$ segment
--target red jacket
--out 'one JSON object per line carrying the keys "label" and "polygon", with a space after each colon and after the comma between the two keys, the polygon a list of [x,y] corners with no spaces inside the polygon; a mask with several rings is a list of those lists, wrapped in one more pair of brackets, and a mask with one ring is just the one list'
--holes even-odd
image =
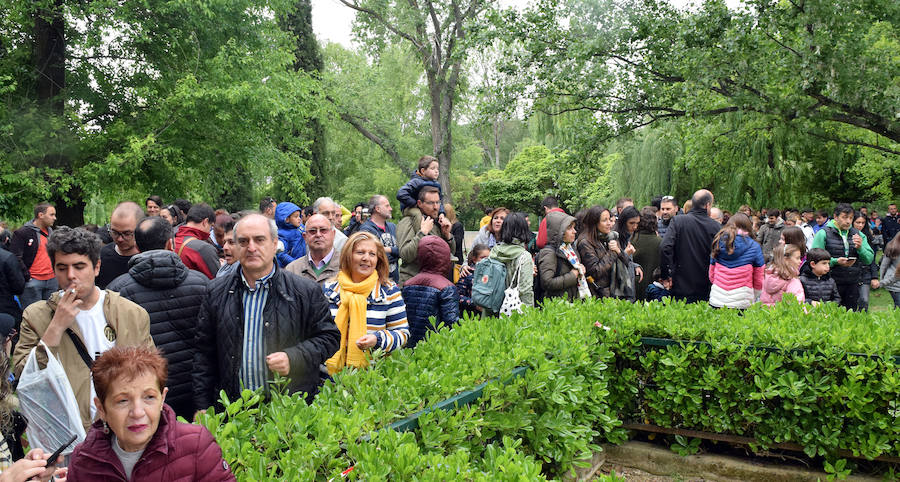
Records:
{"label": "red jacket", "polygon": [[[537,249],[541,249],[546,245],[548,240],[547,233],[547,226],[546,215],[541,221],[539,225],[539,230],[535,241]],[[564,212],[564,209],[558,208],[553,208],[548,212]]]}
{"label": "red jacket", "polygon": [[[234,481],[235,477],[223,459],[221,449],[207,429],[202,426],[177,422],[174,412],[168,405],[164,405],[158,428],[134,468],[131,481]],[[111,447],[111,434],[103,434],[102,422],[98,420],[92,426],[84,442],[76,447],[71,457],[67,478],[68,482],[93,481],[126,481],[124,469]]]}
{"label": "red jacket", "polygon": [[[210,233],[185,225],[181,225],[176,234],[174,244],[174,250],[180,257],[183,263],[190,269],[201,272],[210,279],[214,279],[220,266],[219,258],[216,248],[206,240],[210,237]],[[192,241],[189,241],[187,245],[182,247],[187,238],[196,238]]]}

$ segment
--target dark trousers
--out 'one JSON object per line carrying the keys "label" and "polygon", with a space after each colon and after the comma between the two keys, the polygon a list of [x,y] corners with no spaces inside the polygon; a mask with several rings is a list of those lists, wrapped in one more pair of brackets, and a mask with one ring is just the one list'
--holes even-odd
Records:
{"label": "dark trousers", "polygon": [[837,284],[838,291],[841,297],[841,301],[840,305],[848,309],[848,310],[859,311],[859,307],[858,304],[860,295],[859,286],[857,283],[852,283],[848,284]]}

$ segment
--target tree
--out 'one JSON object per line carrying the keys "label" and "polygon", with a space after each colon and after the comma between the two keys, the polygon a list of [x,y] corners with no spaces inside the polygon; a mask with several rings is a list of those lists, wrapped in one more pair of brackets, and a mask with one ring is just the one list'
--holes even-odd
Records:
{"label": "tree", "polygon": [[63,224],[80,225],[86,200],[112,192],[139,191],[173,197],[213,200],[232,192],[234,184],[277,175],[297,199],[305,195],[303,188],[310,178],[305,142],[293,136],[320,109],[317,82],[307,75],[289,70],[294,60],[289,39],[272,16],[290,9],[286,1],[239,0],[213,3],[148,1],[36,2],[17,0],[0,6],[0,43],[5,53],[0,58],[0,158],[0,214],[17,219],[37,200],[56,199]]}
{"label": "tree", "polygon": [[[439,159],[440,169],[439,181],[445,198],[448,202],[452,201],[450,174],[453,149],[452,132],[456,100],[462,85],[463,65],[466,55],[466,37],[468,24],[488,7],[489,0],[425,0],[421,2],[414,0],[405,1],[389,0],[339,0],[345,5],[359,12],[357,19],[361,37],[366,38],[373,52],[378,52],[386,45],[397,42],[405,43],[410,46],[424,70],[428,93],[433,154]],[[378,139],[382,136],[366,136],[380,145]]]}
{"label": "tree", "polygon": [[[696,11],[679,10],[662,0],[622,3],[611,0],[572,0],[564,2],[544,0],[523,16],[511,11],[495,18],[497,36],[509,40],[508,82],[530,87],[530,97],[543,99],[566,110],[584,110],[594,113],[617,134],[666,119],[715,117],[736,112],[786,126],[799,135],[877,150],[900,156],[900,122],[895,115],[900,96],[896,86],[900,77],[900,58],[895,54],[900,46],[900,5],[892,0],[872,0],[862,4],[849,0],[826,1],[816,0],[795,1],[753,0],[744,9],[732,10],[721,0],[707,0]],[[836,125],[849,126],[837,135]]]}

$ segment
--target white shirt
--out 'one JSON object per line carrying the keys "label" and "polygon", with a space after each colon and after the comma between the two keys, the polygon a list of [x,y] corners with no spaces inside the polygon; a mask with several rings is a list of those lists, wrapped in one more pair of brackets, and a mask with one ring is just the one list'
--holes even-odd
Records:
{"label": "white shirt", "polygon": [[[104,290],[100,290],[95,287],[99,292],[99,296],[95,304],[89,310],[81,310],[76,316],[76,322],[83,337],[88,354],[95,360],[103,353],[115,345],[115,339],[111,340],[107,337],[107,322],[103,311],[103,307],[106,294]],[[91,383],[90,410],[91,419],[95,419],[96,408],[94,404],[94,399],[96,396],[93,380]]]}

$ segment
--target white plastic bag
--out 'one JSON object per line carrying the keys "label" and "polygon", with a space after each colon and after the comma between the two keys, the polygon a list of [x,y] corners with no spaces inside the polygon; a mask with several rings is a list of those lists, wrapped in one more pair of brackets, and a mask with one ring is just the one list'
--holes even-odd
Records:
{"label": "white plastic bag", "polygon": [[[80,414],[76,399],[63,367],[57,358],[42,341],[32,349],[21,374],[17,389],[21,410],[28,423],[26,431],[30,447],[39,447],[50,454],[70,439],[73,434],[79,437],[61,453],[66,456],[73,451],[75,446],[83,441],[86,435],[80,418]],[[45,369],[40,370],[35,351],[42,347],[46,353],[48,361]]]}

